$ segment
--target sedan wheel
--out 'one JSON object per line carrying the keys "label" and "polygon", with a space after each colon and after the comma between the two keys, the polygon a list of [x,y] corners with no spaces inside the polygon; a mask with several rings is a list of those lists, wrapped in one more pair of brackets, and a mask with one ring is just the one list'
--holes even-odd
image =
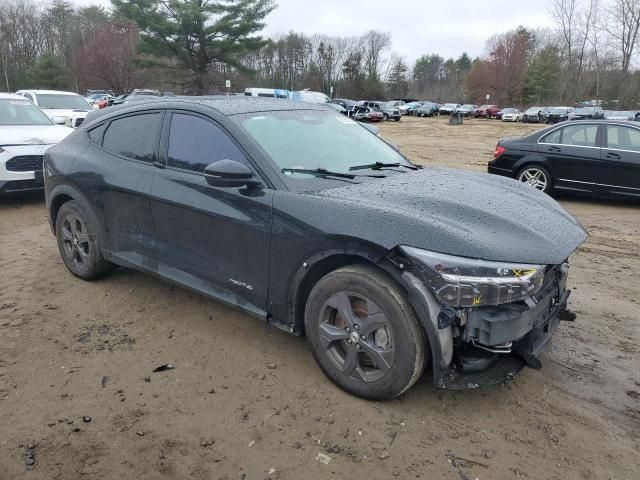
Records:
{"label": "sedan wheel", "polygon": [[342,389],[359,396],[372,399],[392,398],[406,391],[419,377],[424,367],[426,346],[421,328],[405,295],[386,274],[371,267],[355,265],[331,272],[316,284],[308,299],[305,314],[305,324],[306,334],[316,360],[326,375]]}
{"label": "sedan wheel", "polygon": [[518,180],[546,193],[548,193],[551,189],[551,181],[550,176],[544,168],[535,166],[527,167],[520,171],[518,176]]}

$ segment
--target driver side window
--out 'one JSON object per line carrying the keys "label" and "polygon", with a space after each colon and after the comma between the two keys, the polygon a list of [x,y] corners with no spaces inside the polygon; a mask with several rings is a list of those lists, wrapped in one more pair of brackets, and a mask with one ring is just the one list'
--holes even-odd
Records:
{"label": "driver side window", "polygon": [[244,154],[222,129],[209,120],[189,114],[173,113],[171,117],[171,123],[169,135],[167,166],[188,170],[199,173],[204,172],[205,167],[214,162],[225,159],[234,160],[249,166],[248,162]]}

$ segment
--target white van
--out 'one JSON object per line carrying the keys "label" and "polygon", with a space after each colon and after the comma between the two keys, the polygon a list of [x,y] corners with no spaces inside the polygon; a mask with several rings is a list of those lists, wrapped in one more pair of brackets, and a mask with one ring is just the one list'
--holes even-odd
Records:
{"label": "white van", "polygon": [[291,92],[290,98],[291,100],[317,104],[331,103],[331,99],[325,94],[320,92],[316,92],[307,90],[297,91]]}
{"label": "white van", "polygon": [[276,89],[264,88],[245,88],[245,96],[267,97],[270,98],[279,98],[288,99],[290,96],[290,92],[287,90]]}

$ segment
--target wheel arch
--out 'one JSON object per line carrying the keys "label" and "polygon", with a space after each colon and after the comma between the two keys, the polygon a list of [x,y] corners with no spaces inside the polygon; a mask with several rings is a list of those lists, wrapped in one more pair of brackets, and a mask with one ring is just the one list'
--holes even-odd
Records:
{"label": "wheel arch", "polygon": [[59,210],[64,204],[70,201],[75,201],[80,204],[90,218],[91,221],[97,230],[97,235],[101,241],[103,238],[103,233],[102,224],[100,223],[96,214],[90,203],[81,192],[69,185],[65,184],[61,184],[56,186],[49,194],[47,200],[47,211],[51,228],[54,235],[56,231],[56,221]]}
{"label": "wheel arch", "polygon": [[330,250],[318,253],[308,258],[295,275],[290,285],[287,303],[287,322],[291,332],[300,335],[304,334],[304,312],[309,295],[314,285],[323,277],[333,271],[345,266],[354,264],[369,265],[377,268],[388,275],[405,294],[414,311],[419,324],[423,331],[430,357],[434,383],[439,384],[446,367],[443,361],[443,346],[438,332],[431,320],[433,307],[425,296],[415,285],[415,277],[408,275],[396,248],[389,250],[380,249],[372,250]]}
{"label": "wheel arch", "polygon": [[514,164],[513,171],[513,178],[517,179],[518,175],[523,168],[534,165],[537,165],[542,167],[550,173],[552,181],[556,177],[553,170],[546,159],[537,153],[531,155],[527,155],[520,159]]}

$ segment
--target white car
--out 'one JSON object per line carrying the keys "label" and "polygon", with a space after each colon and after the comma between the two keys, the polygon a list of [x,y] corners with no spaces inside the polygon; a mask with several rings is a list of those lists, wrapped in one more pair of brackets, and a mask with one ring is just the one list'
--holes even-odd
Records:
{"label": "white car", "polygon": [[27,99],[36,105],[49,116],[52,120],[57,121],[54,117],[58,117],[62,118],[65,125],[76,128],[82,124],[88,112],[94,109],[85,98],[78,94],[71,92],[48,90],[20,90],[15,93]]}
{"label": "white car", "polygon": [[35,105],[20,95],[0,93],[0,193],[43,189],[43,157],[46,150],[59,142],[74,130],[65,126],[57,125]]}
{"label": "white car", "polygon": [[504,122],[518,122],[522,120],[524,113],[517,109],[513,108],[503,108],[502,111],[502,115],[501,120]]}

